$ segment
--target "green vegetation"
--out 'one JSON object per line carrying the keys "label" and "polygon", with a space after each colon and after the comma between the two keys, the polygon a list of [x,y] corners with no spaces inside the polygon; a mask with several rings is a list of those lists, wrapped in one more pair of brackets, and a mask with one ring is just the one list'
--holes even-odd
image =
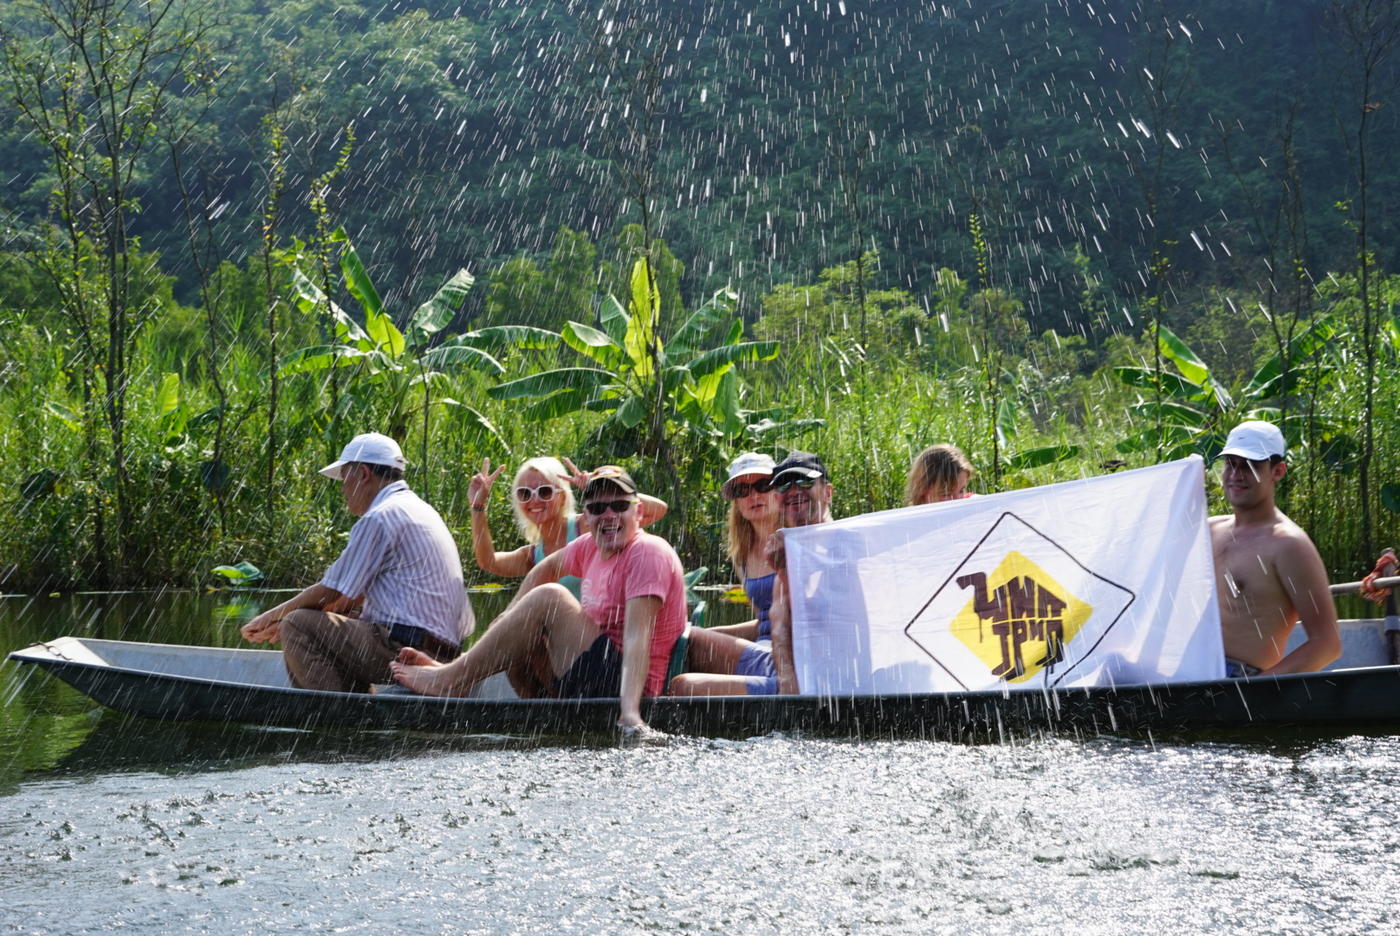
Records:
{"label": "green vegetation", "polygon": [[[576,4],[289,4],[14,0],[0,15],[0,140],[6,237],[0,244],[0,448],[9,494],[0,495],[0,585],[26,590],[217,581],[210,569],[250,561],[274,584],[304,580],[338,550],[347,526],[335,488],[314,474],[356,430],[386,430],[405,446],[412,484],[466,530],[465,486],[478,460],[566,453],[582,464],[622,460],[674,507],[662,529],[693,564],[721,568],[718,479],[728,458],[745,448],[818,450],[834,469],[839,514],[896,506],[911,455],[935,440],[959,443],[981,468],[980,490],[1015,488],[1214,450],[1234,420],[1256,414],[1282,423],[1296,455],[1283,491],[1285,507],[1313,532],[1337,576],[1355,576],[1400,529],[1400,344],[1395,113],[1400,3],[1242,2],[1202,20],[1165,1],[1125,17],[1018,2],[989,11],[769,4],[654,12]],[[512,538],[507,504],[492,504],[501,541]]]}

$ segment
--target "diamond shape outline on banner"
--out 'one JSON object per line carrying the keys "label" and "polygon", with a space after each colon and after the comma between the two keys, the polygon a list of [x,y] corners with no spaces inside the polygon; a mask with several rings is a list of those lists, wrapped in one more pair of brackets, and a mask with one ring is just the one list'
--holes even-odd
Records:
{"label": "diamond shape outline on banner", "polygon": [[[1119,602],[1098,598],[1092,604],[1076,593],[1073,597],[1093,612],[1075,636],[1088,629],[1093,642],[1080,652],[1051,679],[1056,668],[1053,662],[1044,667],[1049,687],[1053,688],[1089,657],[1119,622],[1138,596],[1133,590],[1090,569],[1059,542],[1011,511],[1004,511],[975,545],[911,618],[904,629],[904,635],[966,692],[972,689],[958,674],[956,665],[941,659],[936,638],[957,641],[948,628],[958,614],[946,615],[933,622],[931,627],[919,627],[929,609],[942,599],[945,604],[954,601],[960,610],[971,602],[965,596],[964,586],[956,583],[958,579],[1005,524],[1004,538],[1011,539],[1009,521],[1014,521],[1037,539],[1029,541],[1041,548],[1028,548],[1024,540],[995,553],[994,560],[986,563],[985,570],[997,569],[1013,553],[1039,553],[1044,565],[1057,565],[1062,571],[1061,575],[1045,570],[1050,579],[1065,578],[1066,561],[1097,583],[1095,590],[1106,586],[1109,597],[1116,592],[1126,597],[1114,613],[1111,608]],[[1113,614],[1106,625],[1089,627],[1101,614]],[[1034,567],[1043,567],[1035,559],[1021,556]],[[1003,676],[998,678],[1003,685],[1010,681]],[[963,653],[974,653],[968,647],[962,646]],[[1072,637],[1065,646],[1074,647]]]}

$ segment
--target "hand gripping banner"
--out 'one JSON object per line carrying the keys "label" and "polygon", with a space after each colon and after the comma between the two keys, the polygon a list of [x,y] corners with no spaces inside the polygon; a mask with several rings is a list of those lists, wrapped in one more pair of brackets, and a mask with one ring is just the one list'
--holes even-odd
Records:
{"label": "hand gripping banner", "polygon": [[1088,686],[1223,678],[1223,655],[1204,493],[1203,462],[1195,456],[1175,462],[1101,477],[958,501],[887,511],[785,532],[793,614],[793,644],[799,684],[804,694],[874,694]]}

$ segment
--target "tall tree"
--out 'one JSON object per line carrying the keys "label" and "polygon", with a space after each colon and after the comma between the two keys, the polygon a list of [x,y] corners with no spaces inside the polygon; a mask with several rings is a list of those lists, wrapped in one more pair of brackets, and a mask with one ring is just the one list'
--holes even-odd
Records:
{"label": "tall tree", "polygon": [[1400,0],[1334,0],[1328,13],[1343,50],[1342,87],[1343,115],[1350,115],[1350,123],[1343,123],[1343,135],[1351,158],[1354,175],[1353,226],[1355,233],[1359,296],[1359,340],[1364,372],[1361,452],[1358,461],[1358,489],[1361,511],[1362,547],[1366,556],[1374,554],[1371,479],[1371,465],[1375,449],[1374,431],[1377,343],[1381,320],[1380,295],[1372,283],[1375,265],[1371,235],[1371,206],[1373,135],[1376,115],[1395,90],[1394,55],[1400,42]]}
{"label": "tall tree", "polygon": [[[12,0],[0,21],[0,54],[9,101],[48,151],[54,180],[52,206],[64,267],[51,266],[83,352],[82,379],[90,426],[101,421],[115,509],[118,582],[127,578],[133,562],[133,496],[127,449],[127,403],[134,341],[152,310],[133,302],[135,242],[129,224],[140,208],[140,177],[161,140],[179,140],[171,126],[184,119],[180,100],[199,96],[213,83],[213,58],[206,46],[206,7],[184,0]],[[90,456],[97,461],[98,438],[90,434]],[[104,514],[100,498],[94,499],[95,514]],[[95,261],[97,283],[87,272]]]}

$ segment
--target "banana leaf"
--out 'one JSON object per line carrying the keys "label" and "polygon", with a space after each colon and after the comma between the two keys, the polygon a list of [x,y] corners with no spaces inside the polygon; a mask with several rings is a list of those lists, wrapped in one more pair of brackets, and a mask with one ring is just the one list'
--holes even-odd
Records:
{"label": "banana leaf", "polygon": [[559,333],[529,326],[508,325],[489,327],[457,335],[443,344],[457,344],[486,349],[520,348],[530,350],[543,350],[556,347],[561,339]]}
{"label": "banana leaf", "polygon": [[577,389],[568,388],[549,395],[526,408],[523,415],[527,421],[547,421],[580,410],[586,402],[586,395]]}
{"label": "banana leaf", "polygon": [[505,368],[497,359],[487,352],[478,348],[458,344],[444,343],[424,353],[419,360],[423,366],[436,369],[457,365],[465,365],[475,370],[496,374],[504,373]]}
{"label": "banana leaf", "polygon": [[500,400],[545,396],[563,389],[573,388],[585,392],[616,382],[616,376],[606,371],[586,368],[562,368],[536,374],[523,378],[496,385],[487,390],[487,396]]}
{"label": "banana leaf", "polygon": [[410,333],[414,334],[418,344],[448,325],[475,283],[475,277],[467,269],[461,268],[439,288],[433,296],[416,309],[409,323]]}
{"label": "banana leaf", "polygon": [[692,359],[686,366],[692,375],[697,379],[715,371],[721,371],[736,363],[750,363],[771,360],[777,357],[780,344],[776,341],[755,341],[723,346],[706,351]]}
{"label": "banana leaf", "polygon": [[1032,449],[1017,453],[1008,458],[1007,465],[1011,470],[1020,470],[1040,467],[1078,456],[1081,450],[1080,445],[1066,444]]}
{"label": "banana leaf", "polygon": [[590,326],[575,322],[569,320],[560,331],[560,337],[568,347],[608,368],[616,368],[623,363],[623,349],[605,333]]}

